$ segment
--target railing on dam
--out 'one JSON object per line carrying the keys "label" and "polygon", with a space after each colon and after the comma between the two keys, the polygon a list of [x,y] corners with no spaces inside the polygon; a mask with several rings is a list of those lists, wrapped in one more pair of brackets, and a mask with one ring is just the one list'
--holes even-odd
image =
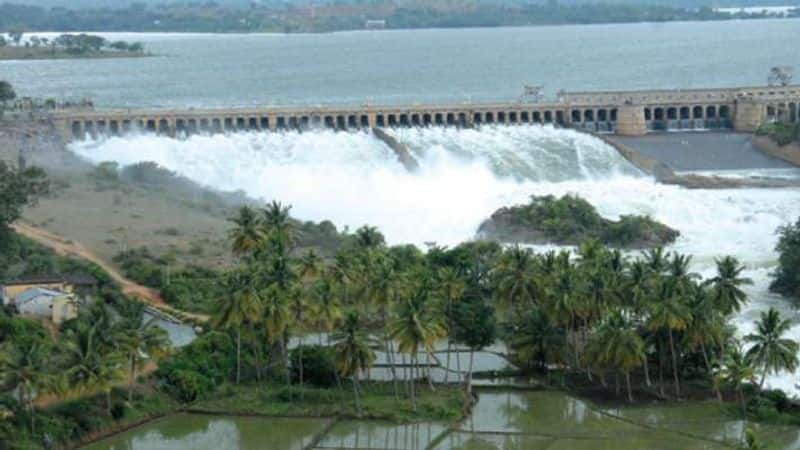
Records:
{"label": "railing on dam", "polygon": [[122,134],[136,130],[171,135],[229,132],[251,130],[294,130],[329,129],[346,131],[386,127],[419,127],[438,126],[469,127],[498,124],[502,125],[549,124],[598,132],[646,133],[651,131],[699,129],[748,129],[766,120],[782,120],[797,121],[800,116],[800,86],[694,90],[604,92],[590,93],[561,93],[556,101],[541,103],[508,102],[504,103],[391,106],[366,105],[337,107],[274,107],[229,109],[60,111],[51,115],[68,139],[81,139],[87,135]]}

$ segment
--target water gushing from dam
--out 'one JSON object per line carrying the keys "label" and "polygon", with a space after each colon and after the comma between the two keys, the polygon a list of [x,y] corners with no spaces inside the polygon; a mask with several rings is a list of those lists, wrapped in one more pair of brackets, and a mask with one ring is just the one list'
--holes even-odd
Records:
{"label": "water gushing from dam", "polygon": [[[150,160],[200,183],[222,190],[242,190],[253,197],[293,204],[293,215],[303,220],[330,220],[340,227],[379,226],[391,244],[435,242],[451,246],[473,237],[479,224],[497,208],[525,201],[531,195],[577,193],[595,205],[603,216],[614,219],[623,214],[648,214],[682,233],[672,249],[694,255],[693,269],[706,277],[714,275],[714,259],[728,254],[736,256],[748,267],[745,275],[755,282],[747,289],[751,302],[735,320],[742,334],[750,331],[760,312],[773,305],[796,323],[790,335],[800,340],[800,319],[787,300],[768,293],[769,275],[776,265],[775,228],[796,219],[800,211],[800,189],[693,190],[659,184],[627,163],[615,150],[597,139],[572,131],[536,126],[512,127],[490,126],[477,129],[418,128],[389,130],[392,135],[407,146],[421,164],[419,172],[407,172],[389,148],[368,132],[338,133],[332,131],[198,135],[180,139],[141,134],[74,142],[69,149],[92,162],[115,161],[123,165]],[[797,373],[768,378],[768,384],[798,395]]]}

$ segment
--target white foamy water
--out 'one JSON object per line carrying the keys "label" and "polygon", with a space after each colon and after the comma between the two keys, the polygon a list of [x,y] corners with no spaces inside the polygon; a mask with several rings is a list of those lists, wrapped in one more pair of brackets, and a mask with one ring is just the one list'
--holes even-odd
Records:
{"label": "white foamy water", "polygon": [[[660,184],[636,170],[607,145],[587,135],[545,127],[485,127],[474,131],[438,128],[392,130],[396,138],[408,145],[422,167],[415,175],[405,171],[389,148],[369,134],[320,131],[305,133],[242,133],[173,139],[145,134],[72,143],[71,150],[93,162],[114,161],[124,165],[150,160],[198,182],[222,190],[242,190],[256,198],[292,203],[294,216],[306,220],[331,220],[338,226],[355,228],[365,224],[379,226],[391,244],[436,242],[450,246],[473,237],[478,225],[499,207],[523,202],[531,195],[577,193],[595,205],[601,214],[612,219],[624,214],[647,214],[682,232],[673,249],[694,255],[693,268],[704,276],[714,275],[714,259],[730,253],[747,265],[746,275],[755,281],[748,289],[751,302],[735,321],[742,335],[750,331],[760,312],[774,305],[797,324],[790,333],[800,341],[800,318],[787,300],[768,293],[769,275],[776,265],[775,228],[797,219],[800,214],[800,189],[689,190]],[[768,384],[798,395],[798,373],[769,377]]]}

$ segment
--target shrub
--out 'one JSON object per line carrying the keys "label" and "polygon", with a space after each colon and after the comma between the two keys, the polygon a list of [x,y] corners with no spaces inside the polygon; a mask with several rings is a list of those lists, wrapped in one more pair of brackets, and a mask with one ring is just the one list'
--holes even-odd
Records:
{"label": "shrub", "polygon": [[189,345],[183,348],[175,354],[161,362],[156,374],[163,389],[175,398],[183,402],[190,402],[205,397],[217,387],[229,379],[235,367],[235,345],[227,334],[215,332],[211,332],[199,337]]}

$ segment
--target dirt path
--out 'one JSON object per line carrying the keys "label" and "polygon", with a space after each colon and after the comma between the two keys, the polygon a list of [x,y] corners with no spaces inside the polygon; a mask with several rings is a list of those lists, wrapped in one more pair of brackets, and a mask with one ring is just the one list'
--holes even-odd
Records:
{"label": "dirt path", "polygon": [[76,243],[47,231],[19,221],[11,226],[18,233],[37,242],[51,249],[56,253],[62,256],[72,256],[92,262],[106,271],[119,286],[123,294],[138,299],[167,312],[173,312],[203,321],[209,320],[207,316],[189,313],[178,310],[166,304],[157,290],[138,284],[127,278],[116,269],[98,256],[80,244]]}

